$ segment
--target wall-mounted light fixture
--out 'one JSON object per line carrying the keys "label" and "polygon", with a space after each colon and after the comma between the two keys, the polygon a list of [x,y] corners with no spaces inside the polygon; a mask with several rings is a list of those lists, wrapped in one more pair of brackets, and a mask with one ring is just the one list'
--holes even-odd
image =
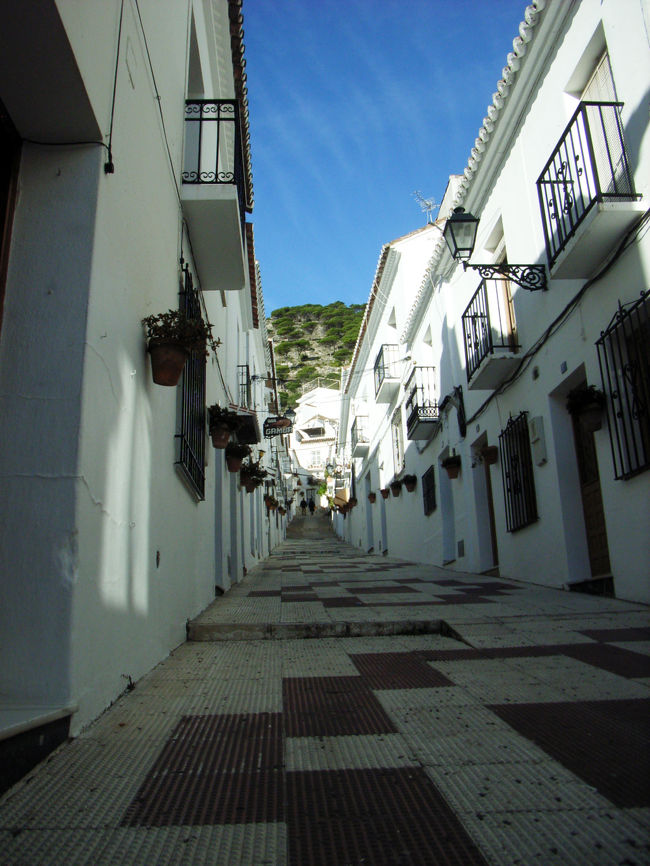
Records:
{"label": "wall-mounted light fixture", "polygon": [[468,260],[472,255],[474,249],[479,220],[470,213],[466,213],[462,207],[457,207],[447,220],[443,231],[443,235],[454,260],[463,262],[463,267],[477,270],[483,279],[493,278],[497,275],[505,277],[523,288],[531,291],[540,290],[546,290],[547,286],[546,270],[544,265],[520,265],[504,263],[492,264],[469,264]]}

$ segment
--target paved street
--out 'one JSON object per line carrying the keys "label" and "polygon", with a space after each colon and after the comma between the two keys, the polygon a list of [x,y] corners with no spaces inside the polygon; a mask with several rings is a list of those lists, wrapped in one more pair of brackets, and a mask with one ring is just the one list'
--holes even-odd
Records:
{"label": "paved street", "polygon": [[627,864],[650,864],[650,611],[642,605],[527,585],[510,579],[472,575],[361,553],[334,538],[323,516],[295,518],[286,541],[236,586],[187,627],[190,638],[73,742],[63,745],[0,800],[0,863],[35,864],[273,864],[345,866],[384,864]]}

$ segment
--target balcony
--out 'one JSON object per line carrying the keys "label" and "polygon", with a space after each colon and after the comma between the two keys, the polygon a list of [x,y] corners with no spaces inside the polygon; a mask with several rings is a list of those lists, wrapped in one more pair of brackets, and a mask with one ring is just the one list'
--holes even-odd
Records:
{"label": "balcony", "polygon": [[356,416],[351,429],[351,452],[353,458],[362,457],[368,454],[369,447],[369,441],[367,432],[368,424],[368,418],[364,416]]}
{"label": "balcony", "polygon": [[383,344],[378,354],[374,366],[375,397],[377,403],[390,403],[398,393],[400,384],[398,368],[398,344]]}
{"label": "balcony", "polygon": [[407,439],[412,440],[420,440],[427,439],[432,436],[438,431],[440,424],[439,406],[435,397],[435,368],[426,366],[415,367],[408,379],[405,390],[407,395],[405,406],[407,418]]}
{"label": "balcony", "polygon": [[639,218],[644,209],[637,201],[625,146],[620,112],[622,102],[581,102],[538,180],[537,185],[549,267],[553,277],[567,279],[589,277],[607,256],[627,229]]}
{"label": "balcony", "polygon": [[185,147],[181,195],[183,211],[191,232],[193,247],[203,290],[223,291],[243,289],[245,285],[247,261],[244,252],[245,201],[242,147],[238,104],[236,100],[187,100],[185,110]]}
{"label": "balcony", "polygon": [[514,318],[508,288],[508,282],[504,279],[483,279],[462,316],[468,386],[469,390],[493,390],[514,372],[520,362],[516,354],[517,348]]}
{"label": "balcony", "polygon": [[239,423],[236,436],[239,443],[246,444],[255,444],[261,441],[261,436],[259,423],[252,400],[250,371],[248,365],[238,365],[238,405],[236,409]]}

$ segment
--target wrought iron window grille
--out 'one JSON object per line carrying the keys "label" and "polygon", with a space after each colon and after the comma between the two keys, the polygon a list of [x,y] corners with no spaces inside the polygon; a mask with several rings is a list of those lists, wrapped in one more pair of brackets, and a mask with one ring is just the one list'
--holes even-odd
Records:
{"label": "wrought iron window grille", "polygon": [[245,195],[244,168],[239,107],[237,100],[185,100],[185,136],[184,167],[181,180],[185,184],[223,184],[236,186],[242,227],[242,238],[245,238]]}
{"label": "wrought iron window grille", "polygon": [[253,408],[251,394],[251,378],[249,365],[238,365],[238,383],[239,405],[244,408],[251,409]]}
{"label": "wrought iron window grille", "polygon": [[618,309],[607,327],[596,342],[603,390],[608,397],[609,433],[615,480],[626,480],[650,468],[650,290],[646,290],[636,301],[625,304],[619,302]]}
{"label": "wrought iron window grille", "polygon": [[601,201],[637,200],[624,140],[621,116],[622,102],[599,102],[583,101],[579,105],[537,181],[537,186],[549,267],[551,267],[594,205]]}
{"label": "wrought iron window grille", "polygon": [[432,464],[422,476],[422,490],[424,514],[427,516],[434,512],[437,506],[435,487],[435,470]]}
{"label": "wrought iron window grille", "polygon": [[538,520],[533,468],[528,428],[527,412],[523,411],[516,418],[510,417],[505,429],[499,434],[499,443],[506,516],[506,527],[508,532],[514,532],[527,526]]}
{"label": "wrought iron window grille", "polygon": [[462,316],[466,364],[466,371],[468,383],[479,368],[484,359],[498,350],[516,352],[518,348],[514,318],[510,305],[507,287],[503,280],[488,280],[483,278]]}
{"label": "wrought iron window grille", "polygon": [[429,366],[416,366],[411,373],[405,385],[405,391],[407,395],[405,403],[405,409],[407,416],[407,430],[411,430],[417,421],[435,422],[440,420],[440,411],[435,394],[435,367]]}
{"label": "wrought iron window grille", "polygon": [[385,379],[398,378],[397,367],[398,344],[383,344],[375,361],[374,370],[375,396],[379,393],[381,386]]}
{"label": "wrought iron window grille", "polygon": [[356,416],[351,428],[351,447],[353,451],[358,444],[365,444],[369,442],[367,430],[367,417],[363,416]]}
{"label": "wrought iron window grille", "polygon": [[[181,475],[199,500],[205,500],[205,451],[206,359],[204,351],[193,351],[185,366],[181,381],[179,404],[179,431],[175,437],[177,441],[177,456],[176,465]],[[181,259],[182,275],[181,289],[179,295],[179,308],[189,318],[201,318],[201,307],[198,293],[194,286],[192,274],[187,263]]]}

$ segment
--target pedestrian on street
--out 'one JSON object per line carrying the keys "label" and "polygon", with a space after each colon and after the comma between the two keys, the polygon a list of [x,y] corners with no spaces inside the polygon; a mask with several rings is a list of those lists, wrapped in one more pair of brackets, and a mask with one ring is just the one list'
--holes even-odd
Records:
{"label": "pedestrian on street", "polygon": [[307,503],[304,497],[303,497],[300,503],[300,507],[302,512],[302,515],[305,516],[306,514]]}
{"label": "pedestrian on street", "polygon": [[315,503],[313,499],[310,499],[309,504],[309,510],[311,515],[313,516],[315,511]]}

